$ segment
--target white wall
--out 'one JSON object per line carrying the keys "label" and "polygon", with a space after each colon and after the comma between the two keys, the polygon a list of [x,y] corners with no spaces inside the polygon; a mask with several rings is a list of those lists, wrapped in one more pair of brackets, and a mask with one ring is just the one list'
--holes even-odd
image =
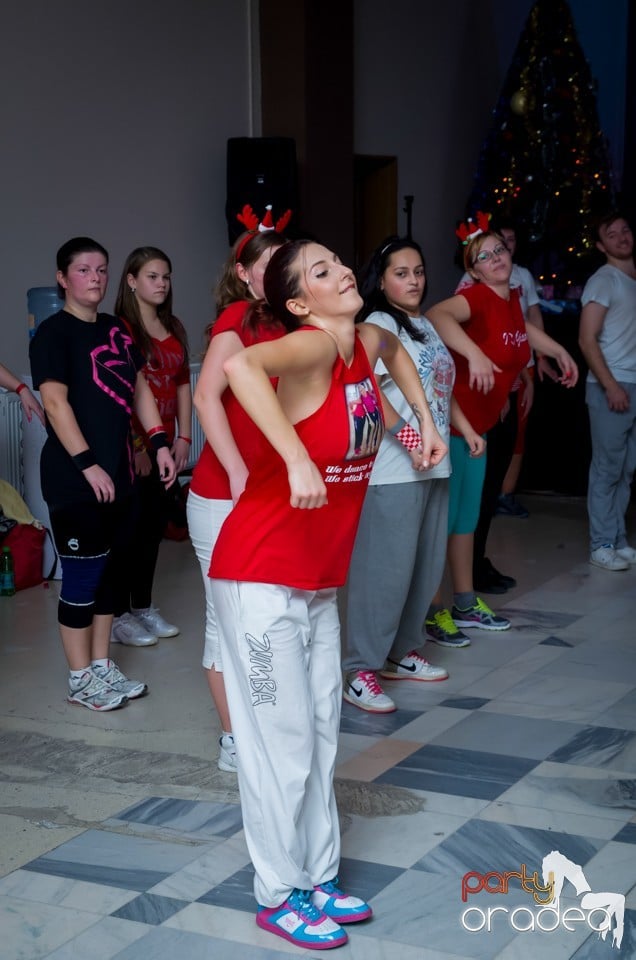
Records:
{"label": "white wall", "polygon": [[0,224],[3,301],[0,316],[0,359],[18,374],[28,373],[27,288],[55,283],[55,250],[72,235],[90,235],[106,246],[111,256],[111,284],[103,307],[111,310],[124,257],[138,244],[154,244],[173,258],[174,308],[186,325],[194,354],[201,348],[201,334],[212,313],[211,289],[228,248],[225,212],[227,137],[252,135],[250,18],[251,0],[117,0],[95,5],[76,0],[23,0],[4,9],[0,69],[2,148],[0,155]]}

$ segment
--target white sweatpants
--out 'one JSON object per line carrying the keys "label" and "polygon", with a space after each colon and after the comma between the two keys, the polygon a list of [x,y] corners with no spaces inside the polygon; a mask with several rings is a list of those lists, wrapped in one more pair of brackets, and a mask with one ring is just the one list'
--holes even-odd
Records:
{"label": "white sweatpants", "polygon": [[212,593],[211,581],[208,574],[212,552],[222,526],[233,507],[233,502],[229,500],[207,499],[189,491],[186,506],[189,535],[200,565],[204,586],[206,607],[205,638],[203,658],[202,662],[205,669],[209,670],[214,666],[217,672],[222,672],[222,664],[220,644]]}
{"label": "white sweatpants", "polygon": [[212,580],[212,592],[220,633],[225,682],[238,756],[239,788],[246,841],[255,870],[254,892],[258,903],[271,908],[280,905],[294,888],[308,889],[337,875],[340,855],[339,825],[333,786],[341,703],[340,633],[335,590],[307,591],[267,584]]}

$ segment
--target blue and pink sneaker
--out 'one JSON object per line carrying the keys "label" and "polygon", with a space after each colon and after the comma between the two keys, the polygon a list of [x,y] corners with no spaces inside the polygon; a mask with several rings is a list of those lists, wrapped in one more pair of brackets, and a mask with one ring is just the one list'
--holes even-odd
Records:
{"label": "blue and pink sneaker", "polygon": [[361,899],[345,894],[339,886],[339,879],[337,875],[331,880],[316,886],[311,896],[312,903],[328,917],[341,924],[353,923],[365,920],[372,916],[372,908]]}
{"label": "blue and pink sneaker", "polygon": [[331,949],[345,944],[348,940],[347,934],[337,923],[318,908],[312,901],[314,891],[294,889],[282,905],[272,908],[259,906],[256,915],[256,922],[259,927],[283,938],[298,946],[314,949]]}

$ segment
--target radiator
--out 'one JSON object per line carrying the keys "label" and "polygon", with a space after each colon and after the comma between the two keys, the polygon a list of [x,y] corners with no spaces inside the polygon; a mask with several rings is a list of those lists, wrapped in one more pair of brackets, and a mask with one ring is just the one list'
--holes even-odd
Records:
{"label": "radiator", "polygon": [[[190,457],[186,469],[192,469],[198,460],[205,443],[205,437],[195,411],[193,408],[191,437],[192,441],[190,449]],[[190,381],[193,394],[200,374],[200,363],[190,364]]]}
{"label": "radiator", "polygon": [[22,456],[22,407],[19,397],[14,393],[0,390],[0,477],[8,482],[23,495],[24,491]]}
{"label": "radiator", "polygon": [[[15,393],[3,391],[0,387],[0,477],[8,482],[24,496],[23,445],[22,408],[19,397]],[[195,412],[193,410],[190,455],[187,469],[192,469],[196,463],[205,443],[205,437]],[[191,364],[190,382],[193,392],[200,372],[200,363]]]}

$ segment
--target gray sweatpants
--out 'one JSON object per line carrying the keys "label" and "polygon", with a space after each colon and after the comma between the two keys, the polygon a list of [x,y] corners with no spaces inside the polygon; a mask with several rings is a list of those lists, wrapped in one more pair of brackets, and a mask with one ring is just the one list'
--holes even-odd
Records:
{"label": "gray sweatpants", "polygon": [[423,624],[430,602],[441,582],[447,548],[448,479],[442,478],[408,483],[369,486],[366,494],[346,585],[340,593],[340,605],[343,630],[343,668],[345,673],[360,669],[378,670],[384,666],[387,655],[398,662],[407,653],[423,644]]}
{"label": "gray sweatpants", "polygon": [[587,499],[590,530],[591,551],[609,542],[619,549],[627,544],[625,517],[630,500],[632,479],[636,468],[636,383],[620,383],[630,397],[630,408],[624,412],[611,411],[608,407],[605,392],[597,382],[587,382],[586,387],[586,400],[589,414],[592,450]]}

